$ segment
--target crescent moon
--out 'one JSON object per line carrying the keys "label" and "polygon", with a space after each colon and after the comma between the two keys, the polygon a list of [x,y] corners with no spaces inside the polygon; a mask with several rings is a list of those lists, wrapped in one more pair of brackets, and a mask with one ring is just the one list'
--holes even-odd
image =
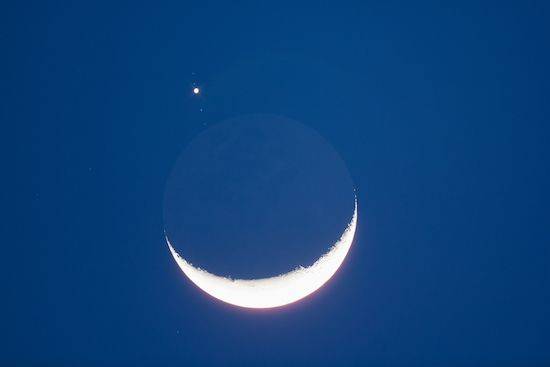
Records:
{"label": "crescent moon", "polygon": [[287,273],[272,277],[257,279],[233,279],[212,274],[202,269],[195,267],[176,252],[166,235],[166,240],[171,253],[176,262],[186,276],[197,286],[210,295],[220,300],[233,305],[249,308],[271,308],[286,305],[304,298],[324,285],[336,272],[343,262],[352,244],[356,230],[357,218],[357,197],[355,203],[353,216],[340,238],[331,248],[309,267],[300,267]]}

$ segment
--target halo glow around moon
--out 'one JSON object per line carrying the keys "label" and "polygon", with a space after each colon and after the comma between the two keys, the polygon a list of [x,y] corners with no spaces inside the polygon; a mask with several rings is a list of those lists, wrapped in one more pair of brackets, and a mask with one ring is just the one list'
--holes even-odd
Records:
{"label": "halo glow around moon", "polygon": [[354,212],[351,219],[339,240],[323,255],[309,267],[300,267],[287,273],[272,277],[259,279],[233,279],[212,274],[202,269],[195,267],[178,254],[166,236],[168,246],[176,262],[186,276],[197,286],[210,295],[224,302],[238,306],[250,308],[271,308],[286,305],[304,298],[324,285],[336,272],[343,262],[352,244],[355,234],[358,214],[357,209],[357,199],[355,198]]}

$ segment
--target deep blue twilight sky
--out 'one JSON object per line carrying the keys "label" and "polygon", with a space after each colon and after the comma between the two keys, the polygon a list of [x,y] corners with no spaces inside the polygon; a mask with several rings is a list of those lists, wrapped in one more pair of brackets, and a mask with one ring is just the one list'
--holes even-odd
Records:
{"label": "deep blue twilight sky", "polygon": [[[208,365],[411,366],[550,366],[550,193],[550,47],[550,7],[546,1],[484,2],[287,2],[93,2],[44,1],[3,3],[0,9],[0,119],[2,130],[2,233],[0,326],[0,366],[203,366]],[[184,278],[164,245],[163,201],[167,180],[179,154],[193,138],[221,120],[251,113],[266,113],[295,119],[322,135],[340,153],[357,190],[360,209],[357,238],[342,268],[328,284],[308,298],[282,309],[258,312],[229,306],[209,297]],[[191,93],[193,81],[203,88],[199,97]]]}

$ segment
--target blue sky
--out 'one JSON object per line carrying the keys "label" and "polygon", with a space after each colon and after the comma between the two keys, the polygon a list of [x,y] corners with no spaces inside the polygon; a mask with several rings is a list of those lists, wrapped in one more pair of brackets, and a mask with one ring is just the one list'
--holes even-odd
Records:
{"label": "blue sky", "polygon": [[[3,5],[0,13],[2,129],[3,187],[1,342],[0,365],[30,365],[314,365],[431,366],[547,365],[550,361],[549,274],[549,98],[548,5],[544,2],[368,3],[184,3],[39,2]],[[184,279],[163,243],[163,195],[170,171],[181,150],[198,134],[221,120],[249,113],[270,113],[296,119],[326,137],[345,162],[358,193],[360,212],[356,241],[342,270],[315,295],[279,311],[245,312],[209,298]],[[191,94],[193,81],[202,86],[200,99]]]}

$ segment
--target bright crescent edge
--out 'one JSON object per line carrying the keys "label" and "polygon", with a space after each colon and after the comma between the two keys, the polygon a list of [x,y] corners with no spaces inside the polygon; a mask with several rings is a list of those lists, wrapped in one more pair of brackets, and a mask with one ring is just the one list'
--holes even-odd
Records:
{"label": "bright crescent edge", "polygon": [[165,237],[172,256],[185,275],[197,286],[210,295],[220,300],[233,305],[249,308],[271,308],[286,305],[304,298],[324,285],[336,272],[343,262],[353,242],[355,234],[358,214],[357,205],[357,198],[355,197],[354,213],[350,222],[338,241],[310,267],[300,267],[287,273],[272,277],[257,279],[233,279],[212,274],[200,268],[195,267],[176,252],[165,233]]}

